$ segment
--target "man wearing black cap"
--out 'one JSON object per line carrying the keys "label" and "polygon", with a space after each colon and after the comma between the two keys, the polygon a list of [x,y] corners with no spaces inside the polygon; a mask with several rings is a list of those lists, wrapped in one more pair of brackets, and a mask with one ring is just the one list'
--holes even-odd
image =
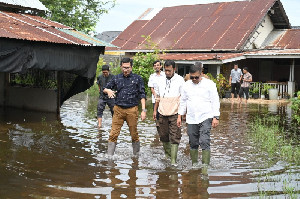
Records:
{"label": "man wearing black cap", "polygon": [[111,80],[113,76],[114,75],[110,74],[109,67],[109,65],[103,65],[102,68],[102,75],[99,75],[97,78],[97,82],[99,89],[100,95],[97,107],[97,114],[98,124],[98,128],[101,128],[102,124],[102,120],[103,112],[107,104],[110,109],[112,116],[113,114],[113,108],[115,104],[115,99],[113,98],[109,98],[107,94],[103,92],[103,89],[110,80]]}

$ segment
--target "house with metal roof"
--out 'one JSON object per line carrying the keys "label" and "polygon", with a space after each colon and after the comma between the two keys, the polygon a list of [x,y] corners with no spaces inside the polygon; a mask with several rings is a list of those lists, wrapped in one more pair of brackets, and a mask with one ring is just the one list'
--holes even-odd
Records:
{"label": "house with metal roof", "polygon": [[[157,44],[158,48],[166,50],[166,53],[161,55],[161,60],[171,59],[176,61],[178,73],[184,76],[189,70],[190,65],[197,61],[201,61],[210,73],[216,75],[221,73],[228,77],[234,63],[239,63],[241,68],[247,66],[253,75],[253,81],[260,82],[274,82],[277,86],[283,84],[285,88],[280,92],[285,92],[292,95],[300,84],[300,30],[292,28],[287,15],[280,0],[249,0],[245,1],[238,1],[168,7],[163,8],[154,14],[150,14],[152,10],[148,9],[141,17],[130,24],[112,43],[117,46],[129,56],[133,56],[137,52],[149,52],[154,51],[149,46],[147,38],[151,37],[151,41]],[[115,51],[115,48],[109,48],[108,51]]]}
{"label": "house with metal roof", "polygon": [[60,107],[65,100],[74,95],[87,89],[94,84],[94,81],[99,55],[104,53],[106,46],[114,47],[115,46],[90,36],[62,24],[37,16],[36,13],[43,12],[47,10],[43,4],[37,0],[0,0],[0,107],[8,106],[33,110],[45,111],[58,113]]}

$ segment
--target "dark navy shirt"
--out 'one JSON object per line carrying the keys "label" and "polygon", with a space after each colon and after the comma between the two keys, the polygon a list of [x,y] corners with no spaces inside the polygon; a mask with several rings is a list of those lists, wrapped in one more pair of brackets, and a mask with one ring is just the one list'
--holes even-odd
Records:
{"label": "dark navy shirt", "polygon": [[98,76],[97,79],[97,84],[100,85],[100,90],[99,95],[100,93],[100,99],[108,99],[108,95],[104,93],[103,94],[103,90],[107,83],[112,79],[113,75],[110,74],[106,77],[105,78],[102,74]]}
{"label": "dark navy shirt", "polygon": [[122,107],[130,107],[137,106],[142,98],[146,98],[145,91],[144,82],[141,76],[132,73],[126,77],[121,73],[121,74],[116,75],[109,81],[105,87],[105,88],[110,89],[115,89],[117,93],[116,94],[116,99],[115,104]]}

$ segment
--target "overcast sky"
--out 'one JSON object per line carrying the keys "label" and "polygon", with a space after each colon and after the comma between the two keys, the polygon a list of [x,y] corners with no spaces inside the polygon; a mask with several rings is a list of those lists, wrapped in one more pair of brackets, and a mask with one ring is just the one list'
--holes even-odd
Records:
{"label": "overcast sky", "polygon": [[[117,0],[117,5],[108,12],[110,13],[102,15],[98,24],[96,28],[96,32],[100,33],[104,31],[122,31],[141,15],[141,14],[145,12],[147,8],[158,8],[174,6],[179,5],[202,4],[216,2],[220,2],[233,1],[231,0]],[[281,0],[282,3],[289,18],[290,22],[292,26],[300,26],[300,0]]]}

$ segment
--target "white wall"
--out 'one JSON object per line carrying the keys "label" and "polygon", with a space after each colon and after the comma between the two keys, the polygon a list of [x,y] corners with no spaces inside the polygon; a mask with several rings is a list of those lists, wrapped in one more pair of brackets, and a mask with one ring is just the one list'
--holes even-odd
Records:
{"label": "white wall", "polygon": [[259,27],[247,44],[246,44],[245,48],[248,49],[253,49],[257,48],[257,49],[261,47],[265,40],[272,31],[274,28],[274,26],[272,22],[270,17],[267,15],[260,25]]}
{"label": "white wall", "polygon": [[57,110],[57,95],[56,91],[52,90],[47,90],[36,88],[14,87],[8,87],[7,91],[6,102],[5,106],[7,106],[31,110],[50,112],[56,112]]}

